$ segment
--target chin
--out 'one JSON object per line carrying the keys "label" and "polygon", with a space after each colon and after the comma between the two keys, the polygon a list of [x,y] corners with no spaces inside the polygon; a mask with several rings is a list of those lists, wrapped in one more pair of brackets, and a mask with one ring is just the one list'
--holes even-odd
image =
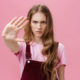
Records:
{"label": "chin", "polygon": [[42,35],[37,35],[35,36],[40,38],[41,36]]}

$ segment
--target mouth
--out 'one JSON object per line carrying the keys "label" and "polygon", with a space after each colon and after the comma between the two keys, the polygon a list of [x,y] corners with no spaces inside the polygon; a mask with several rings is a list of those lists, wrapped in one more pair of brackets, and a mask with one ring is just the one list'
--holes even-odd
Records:
{"label": "mouth", "polygon": [[43,33],[40,31],[35,31],[38,33]]}

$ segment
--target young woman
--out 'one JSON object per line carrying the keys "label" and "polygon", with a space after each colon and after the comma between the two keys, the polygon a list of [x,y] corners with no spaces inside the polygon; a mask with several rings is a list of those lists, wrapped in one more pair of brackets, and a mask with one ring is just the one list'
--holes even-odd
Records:
{"label": "young woman", "polygon": [[[2,36],[4,41],[8,47],[17,57],[20,63],[21,73],[21,80],[64,80],[65,64],[66,66],[65,59],[65,54],[64,45],[62,43],[55,41],[54,36],[53,22],[52,17],[50,11],[48,7],[44,5],[38,4],[33,6],[28,13],[27,17],[24,17],[22,16],[18,18],[18,17],[13,18],[5,27],[2,33]],[[24,35],[22,39],[17,38],[17,35],[22,28],[24,28]]]}

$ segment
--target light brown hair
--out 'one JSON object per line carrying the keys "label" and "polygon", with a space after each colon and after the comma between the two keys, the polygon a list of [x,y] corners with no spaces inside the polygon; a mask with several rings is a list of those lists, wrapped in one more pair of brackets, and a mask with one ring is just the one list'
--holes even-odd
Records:
{"label": "light brown hair", "polygon": [[29,23],[27,25],[24,29],[24,37],[23,37],[26,42],[31,42],[29,41],[33,40],[33,34],[30,26],[31,20],[33,15],[38,12],[42,12],[46,17],[47,21],[47,25],[46,30],[45,30],[43,35],[41,36],[42,42],[44,46],[42,50],[42,54],[47,57],[47,59],[44,63],[43,61],[42,67],[43,66],[44,73],[46,74],[47,78],[47,80],[56,80],[56,67],[58,63],[59,59],[57,55],[58,47],[58,43],[59,42],[55,41],[54,36],[53,26],[53,22],[52,18],[51,13],[48,7],[44,5],[38,4],[36,5],[34,5],[29,11],[27,17],[29,19]]}

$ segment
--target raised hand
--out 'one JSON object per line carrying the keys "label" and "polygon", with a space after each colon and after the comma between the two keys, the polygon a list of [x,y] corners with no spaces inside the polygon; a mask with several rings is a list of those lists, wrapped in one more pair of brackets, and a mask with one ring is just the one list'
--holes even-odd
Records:
{"label": "raised hand", "polygon": [[24,39],[21,39],[17,38],[17,35],[20,30],[25,27],[27,27],[27,23],[30,21],[25,17],[21,16],[22,17],[17,18],[19,17],[14,17],[5,27],[2,33],[2,37],[9,40],[22,41],[24,41]]}

